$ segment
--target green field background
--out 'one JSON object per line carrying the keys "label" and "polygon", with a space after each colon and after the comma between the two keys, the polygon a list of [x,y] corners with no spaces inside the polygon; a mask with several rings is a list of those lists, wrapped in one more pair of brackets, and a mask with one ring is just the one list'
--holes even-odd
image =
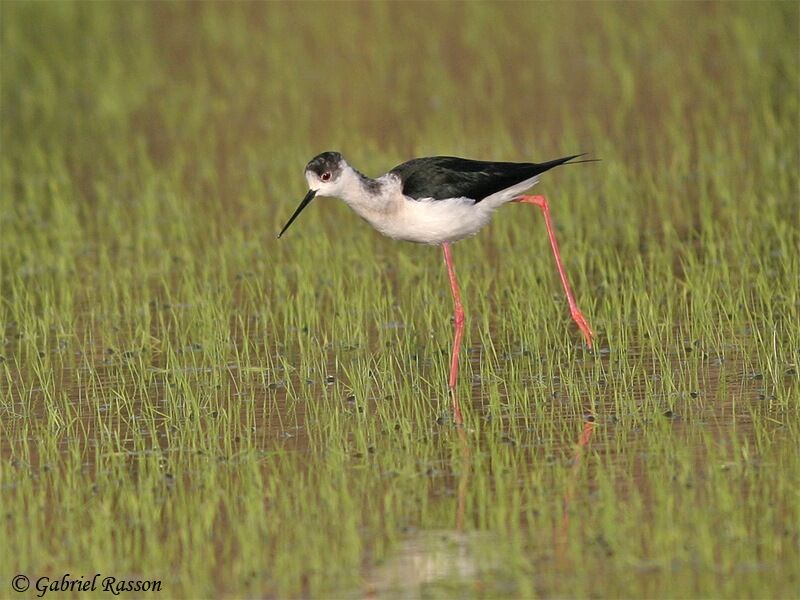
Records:
{"label": "green field background", "polygon": [[[796,2],[614,3],[40,3],[2,2],[0,17],[0,597],[12,596],[11,578],[109,575],[128,580],[162,580],[162,597],[789,597],[798,595],[800,554],[800,350],[800,10]],[[309,158],[337,149],[358,169],[374,177],[415,156],[451,155],[490,160],[539,161],[584,151],[601,162],[556,169],[535,188],[550,199],[564,260],[579,302],[598,336],[593,352],[584,346],[561,293],[540,213],[527,206],[504,206],[484,232],[453,247],[468,319],[459,390],[465,428],[452,424],[446,385],[452,330],[452,305],[440,249],[384,239],[336,199],[316,199],[281,240],[274,238],[306,191],[303,169]]]}

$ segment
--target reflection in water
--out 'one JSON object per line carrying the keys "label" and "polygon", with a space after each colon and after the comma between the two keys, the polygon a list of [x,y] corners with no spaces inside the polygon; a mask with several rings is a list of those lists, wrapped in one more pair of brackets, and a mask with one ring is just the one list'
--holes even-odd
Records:
{"label": "reflection in water", "polygon": [[[429,530],[419,531],[401,541],[394,549],[390,558],[372,573],[367,582],[366,597],[380,597],[385,595],[402,598],[414,598],[422,596],[426,587],[449,581],[455,584],[480,582],[482,570],[487,567],[484,561],[480,567],[474,549],[496,546],[499,541],[488,532],[471,531],[465,528],[466,500],[472,466],[472,452],[466,431],[463,427],[458,427],[460,454],[455,523],[455,530]],[[582,459],[591,441],[595,424],[593,419],[585,422],[573,454],[566,491],[563,496],[563,517],[555,532],[554,551],[558,560],[563,560],[566,551],[571,505],[576,491],[582,465]]]}
{"label": "reflection in water", "polygon": [[570,479],[563,497],[563,516],[560,526],[555,535],[555,550],[556,556],[560,561],[564,558],[567,542],[571,505],[579,477],[583,454],[586,450],[591,440],[594,427],[594,420],[590,417],[591,420],[587,420],[579,437],[573,456],[570,475]]}
{"label": "reflection in water", "polygon": [[471,468],[470,460],[471,458],[471,452],[464,427],[458,427],[458,431],[461,450],[461,469],[458,487],[456,522],[455,526],[457,531],[462,531],[464,527],[464,520],[466,501],[466,492],[468,487]]}
{"label": "reflection in water", "polygon": [[395,598],[417,598],[421,596],[426,586],[434,585],[438,582],[449,581],[469,582],[478,579],[480,575],[474,551],[475,547],[484,547],[492,541],[490,532],[465,531],[466,498],[470,479],[472,453],[466,430],[463,426],[457,426],[460,451],[455,523],[454,530],[427,530],[419,531],[401,541],[393,550],[391,557],[382,565],[373,571],[367,582],[365,596],[369,598],[388,596]]}
{"label": "reflection in water", "polygon": [[489,532],[441,530],[419,531],[403,540],[393,549],[392,556],[383,564],[373,571],[368,580],[364,597],[371,598],[387,597],[396,598],[418,598],[424,596],[425,589],[444,582],[472,582],[478,579],[480,575],[474,549],[492,545],[493,541]]}

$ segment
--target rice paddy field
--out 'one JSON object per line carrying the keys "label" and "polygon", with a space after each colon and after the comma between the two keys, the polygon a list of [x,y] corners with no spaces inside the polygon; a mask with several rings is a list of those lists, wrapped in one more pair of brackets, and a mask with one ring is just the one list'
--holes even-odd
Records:
{"label": "rice paddy field", "polygon": [[[398,598],[672,597],[797,598],[800,594],[800,12],[799,3],[78,3],[3,2],[0,6],[0,597],[74,597],[90,594],[46,588],[61,579],[160,582],[160,591],[123,591],[127,597]],[[535,190],[549,197],[562,251],[580,305],[597,334],[595,348],[587,349],[564,301],[539,210],[515,203],[503,208],[481,234],[453,246],[467,317],[458,393],[465,426],[453,424],[447,388],[453,307],[440,249],[383,239],[339,201],[317,199],[282,239],[274,238],[305,192],[304,164],[324,150],[339,150],[357,168],[375,177],[410,157],[442,154],[494,160],[541,161],[583,151],[603,160],[550,171]]]}

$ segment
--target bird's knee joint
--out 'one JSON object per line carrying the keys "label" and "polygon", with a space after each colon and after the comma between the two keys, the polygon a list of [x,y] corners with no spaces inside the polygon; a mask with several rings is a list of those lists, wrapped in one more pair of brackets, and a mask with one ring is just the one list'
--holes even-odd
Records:
{"label": "bird's knee joint", "polygon": [[537,206],[543,210],[548,210],[549,206],[546,197],[542,195],[527,195],[519,198],[517,201],[518,202],[526,203]]}

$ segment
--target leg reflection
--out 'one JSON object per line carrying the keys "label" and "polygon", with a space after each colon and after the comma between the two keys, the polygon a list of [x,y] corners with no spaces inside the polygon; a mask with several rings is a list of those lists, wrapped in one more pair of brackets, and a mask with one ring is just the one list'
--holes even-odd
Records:
{"label": "leg reflection", "polygon": [[570,473],[570,481],[563,498],[563,514],[560,526],[556,533],[555,546],[557,558],[563,558],[566,546],[569,524],[571,504],[574,496],[583,456],[591,441],[594,425],[594,419],[590,421],[586,421],[577,442],[573,457]]}
{"label": "leg reflection", "polygon": [[471,458],[471,451],[467,440],[467,436],[464,428],[458,428],[461,451],[461,471],[459,479],[457,498],[456,530],[463,531],[467,489],[468,489],[471,466],[470,464]]}

